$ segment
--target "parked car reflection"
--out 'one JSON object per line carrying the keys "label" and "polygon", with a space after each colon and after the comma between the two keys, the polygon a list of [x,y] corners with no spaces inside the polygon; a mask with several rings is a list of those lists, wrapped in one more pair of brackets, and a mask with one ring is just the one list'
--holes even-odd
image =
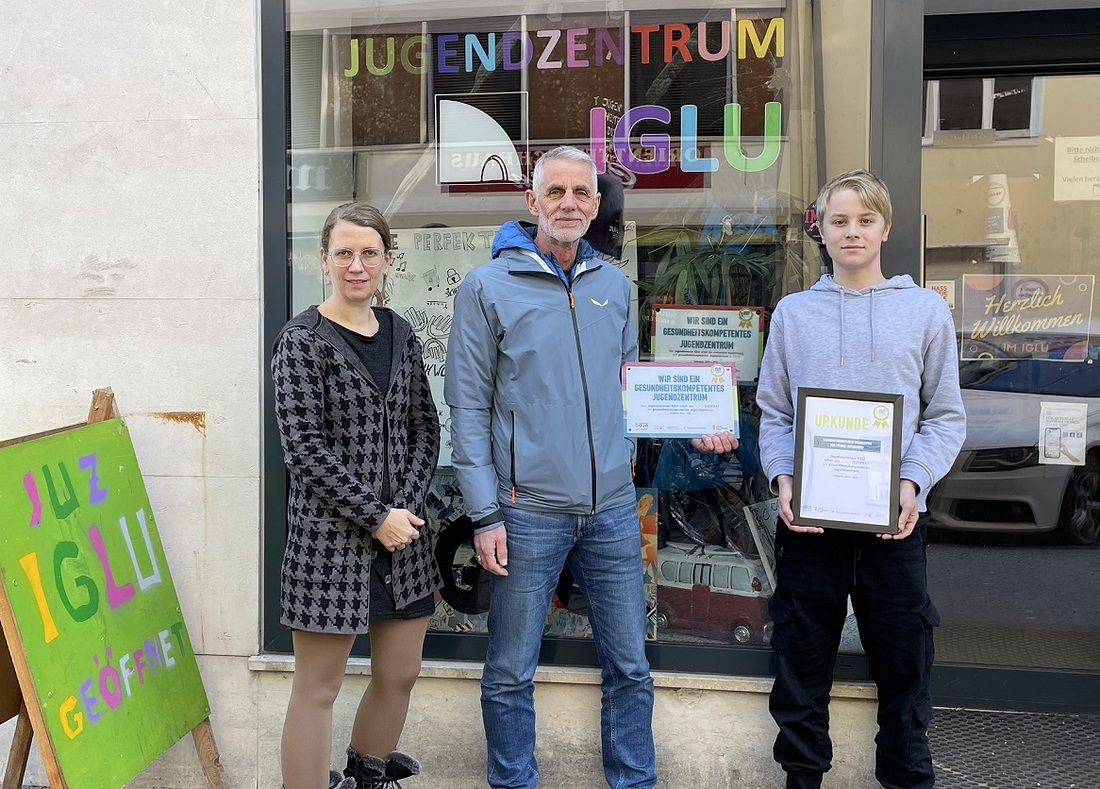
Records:
{"label": "parked car reflection", "polygon": [[[933,526],[956,530],[1035,533],[1055,531],[1069,543],[1085,545],[1100,542],[1100,366],[1093,351],[1082,361],[1059,361],[1048,359],[996,359],[962,362],[960,374],[968,420],[966,442],[950,473],[932,491],[928,499]],[[1059,465],[1040,463],[1040,406],[1042,402],[1083,402],[1087,404],[1086,454],[1081,465]]]}

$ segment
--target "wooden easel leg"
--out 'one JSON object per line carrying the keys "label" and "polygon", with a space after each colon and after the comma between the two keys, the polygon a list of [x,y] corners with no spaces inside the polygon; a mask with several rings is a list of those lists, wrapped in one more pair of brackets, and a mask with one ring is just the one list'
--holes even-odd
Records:
{"label": "wooden easel leg", "polygon": [[22,785],[33,735],[31,722],[24,702],[20,709],[17,720],[16,728],[11,745],[2,785],[2,789],[20,789]]}
{"label": "wooden easel leg", "polygon": [[94,389],[91,401],[87,423],[93,424],[115,418],[119,415],[112,388]]}
{"label": "wooden easel leg", "polygon": [[[192,731],[192,735],[205,778],[210,789],[224,789],[223,771],[209,719],[209,717],[200,722]],[[7,789],[6,785],[3,789]]]}

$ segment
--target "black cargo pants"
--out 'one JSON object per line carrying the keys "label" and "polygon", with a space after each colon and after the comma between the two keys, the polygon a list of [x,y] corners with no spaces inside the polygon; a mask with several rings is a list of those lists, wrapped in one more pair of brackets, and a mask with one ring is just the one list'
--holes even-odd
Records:
{"label": "black cargo pants", "polygon": [[780,521],[776,541],[777,588],[768,605],[775,626],[771,642],[777,658],[776,678],[770,697],[770,710],[780,729],[774,748],[774,757],[787,773],[788,789],[815,789],[831,766],[832,748],[828,730],[828,708],[833,671],[847,609],[846,599],[850,594],[863,646],[878,693],[878,733],[876,737],[876,778],[886,789],[926,789],[935,783],[926,732],[932,716],[929,682],[934,655],[933,630],[940,618],[928,595],[926,569],[927,515],[922,515],[913,533],[904,540],[883,540],[867,533],[829,529],[823,534],[793,533]]}

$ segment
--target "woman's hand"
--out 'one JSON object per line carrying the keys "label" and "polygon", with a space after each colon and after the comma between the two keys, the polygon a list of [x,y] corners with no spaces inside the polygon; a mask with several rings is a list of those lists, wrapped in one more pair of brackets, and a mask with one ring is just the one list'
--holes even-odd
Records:
{"label": "woman's hand", "polygon": [[424,525],[425,521],[406,509],[398,508],[393,508],[373,535],[378,540],[391,552],[407,547],[414,540],[419,538],[421,533],[418,528]]}

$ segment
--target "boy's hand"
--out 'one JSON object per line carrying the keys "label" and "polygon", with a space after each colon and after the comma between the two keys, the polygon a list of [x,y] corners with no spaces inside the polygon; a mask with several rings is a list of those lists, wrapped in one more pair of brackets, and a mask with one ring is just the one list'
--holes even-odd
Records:
{"label": "boy's hand", "polygon": [[779,516],[791,531],[803,533],[824,533],[824,529],[817,527],[807,527],[795,525],[793,521],[794,517],[791,505],[793,497],[793,478],[788,475],[780,475],[775,479],[779,490],[778,498],[779,502]]}
{"label": "boy's hand", "polygon": [[917,508],[917,488],[915,483],[910,480],[902,479],[900,487],[900,498],[901,510],[898,523],[899,529],[898,534],[882,534],[876,535],[883,539],[899,540],[907,538],[913,531],[917,522],[919,514]]}
{"label": "boy's hand", "polygon": [[739,441],[732,433],[726,432],[722,432],[698,438],[692,439],[691,443],[694,448],[700,451],[720,454],[736,450],[739,445]]}

